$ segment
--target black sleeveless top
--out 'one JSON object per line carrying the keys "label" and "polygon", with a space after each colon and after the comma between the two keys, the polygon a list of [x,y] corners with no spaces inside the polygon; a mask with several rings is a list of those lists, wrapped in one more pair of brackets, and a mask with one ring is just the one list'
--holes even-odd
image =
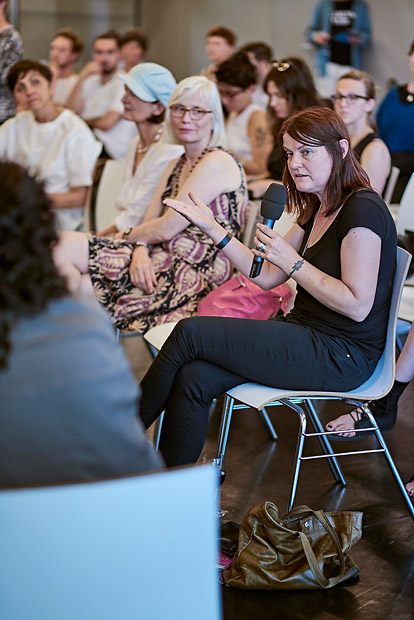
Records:
{"label": "black sleeveless top", "polygon": [[360,161],[362,154],[364,150],[369,144],[375,140],[379,140],[381,139],[379,135],[375,132],[371,132],[356,144],[353,148],[353,150],[358,159],[358,161]]}
{"label": "black sleeveless top", "polygon": [[[374,190],[367,189],[355,192],[346,201],[336,218],[318,241],[305,251],[304,258],[321,271],[335,278],[341,279],[341,269],[340,254],[342,241],[350,229],[357,227],[369,228],[382,239],[380,263],[377,286],[373,307],[364,321],[358,322],[329,308],[321,303],[298,284],[294,308],[286,317],[287,321],[317,329],[329,335],[347,340],[358,347],[370,359],[377,361],[381,355],[385,342],[387,325],[396,261],[397,235],[392,217],[385,203]],[[302,226],[305,233],[299,253],[301,254],[312,229],[313,219]]]}

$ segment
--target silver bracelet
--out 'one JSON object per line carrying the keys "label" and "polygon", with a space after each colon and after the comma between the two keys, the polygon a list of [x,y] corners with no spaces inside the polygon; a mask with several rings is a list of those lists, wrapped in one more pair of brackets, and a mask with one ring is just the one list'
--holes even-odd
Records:
{"label": "silver bracelet", "polygon": [[148,249],[149,245],[149,244],[145,242],[141,241],[136,241],[135,244],[135,246],[140,246],[147,247]]}

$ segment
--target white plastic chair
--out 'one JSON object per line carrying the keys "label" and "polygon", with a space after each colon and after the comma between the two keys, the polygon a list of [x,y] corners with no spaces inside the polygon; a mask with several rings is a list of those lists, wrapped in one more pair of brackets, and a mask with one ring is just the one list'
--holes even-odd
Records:
{"label": "white plastic chair", "polygon": [[[411,256],[399,247],[397,253],[397,268],[394,281],[393,293],[389,317],[386,344],[384,351],[372,376],[360,387],[349,392],[325,392],[321,391],[305,392],[298,390],[277,389],[254,383],[244,383],[227,392],[224,405],[219,435],[218,450],[218,461],[222,467],[233,410],[251,407],[264,413],[267,406],[283,404],[294,410],[298,414],[300,423],[289,501],[287,511],[293,507],[298,481],[300,465],[303,460],[318,458],[327,458],[336,481],[346,487],[345,480],[335,457],[350,454],[365,454],[375,452],[383,452],[414,520],[414,508],[406,491],[374,418],[364,403],[382,397],[391,389],[394,380],[395,360],[395,342],[396,324],[401,295]],[[341,453],[334,453],[328,439],[330,434],[335,434],[335,431],[324,431],[312,402],[316,399],[338,399],[346,401],[350,405],[362,407],[366,413],[372,425],[371,429],[356,430],[357,435],[372,429],[381,447],[377,449],[356,451]],[[303,456],[303,449],[305,437],[319,437],[324,454]],[[308,414],[317,432],[313,433],[306,433],[307,420],[304,409]]]}
{"label": "white plastic chair", "polygon": [[401,339],[407,336],[414,318],[414,287],[405,285],[402,292],[401,302],[400,304],[396,329],[396,342],[398,350],[402,351],[403,343]]}
{"label": "white plastic chair", "polygon": [[387,205],[390,204],[395,186],[400,173],[400,169],[394,166],[392,166],[391,170],[385,189],[383,197],[384,201]]}
{"label": "white plastic chair", "polygon": [[108,159],[105,164],[103,170],[99,183],[96,197],[95,208],[95,226],[97,231],[103,230],[113,224],[115,217],[117,213],[115,204],[124,180],[125,160],[112,160]]}
{"label": "white plastic chair", "polygon": [[[413,173],[405,189],[401,199],[400,204],[397,210],[396,223],[397,233],[403,235],[406,230],[414,231],[414,173]],[[393,205],[390,205],[390,209],[392,210]]]}
{"label": "white plastic chair", "polygon": [[217,469],[213,464],[98,482],[0,491],[0,617],[4,620],[180,620],[218,620],[222,619],[217,572],[218,542],[216,507],[217,485]]}

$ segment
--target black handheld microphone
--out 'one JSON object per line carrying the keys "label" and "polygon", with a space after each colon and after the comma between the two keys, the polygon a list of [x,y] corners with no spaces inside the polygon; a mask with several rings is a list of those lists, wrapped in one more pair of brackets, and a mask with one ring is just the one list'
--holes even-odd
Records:
{"label": "black handheld microphone", "polygon": [[[276,183],[272,183],[268,188],[263,196],[261,203],[261,214],[263,218],[263,223],[270,228],[273,228],[275,221],[279,219],[283,212],[287,196],[285,187],[283,185]],[[257,277],[260,273],[264,259],[259,256],[255,256],[253,260],[249,277],[253,278]]]}

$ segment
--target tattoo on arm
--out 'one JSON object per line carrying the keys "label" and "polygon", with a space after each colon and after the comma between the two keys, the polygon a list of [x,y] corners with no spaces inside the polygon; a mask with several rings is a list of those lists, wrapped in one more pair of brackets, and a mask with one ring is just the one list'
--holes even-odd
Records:
{"label": "tattoo on arm", "polygon": [[301,259],[294,264],[290,273],[289,272],[289,277],[291,277],[294,272],[299,271],[303,264],[304,264],[304,260],[302,259]]}
{"label": "tattoo on arm", "polygon": [[266,138],[266,134],[267,136],[265,129],[262,127],[258,127],[255,132],[255,146],[256,148],[260,148],[265,144]]}

